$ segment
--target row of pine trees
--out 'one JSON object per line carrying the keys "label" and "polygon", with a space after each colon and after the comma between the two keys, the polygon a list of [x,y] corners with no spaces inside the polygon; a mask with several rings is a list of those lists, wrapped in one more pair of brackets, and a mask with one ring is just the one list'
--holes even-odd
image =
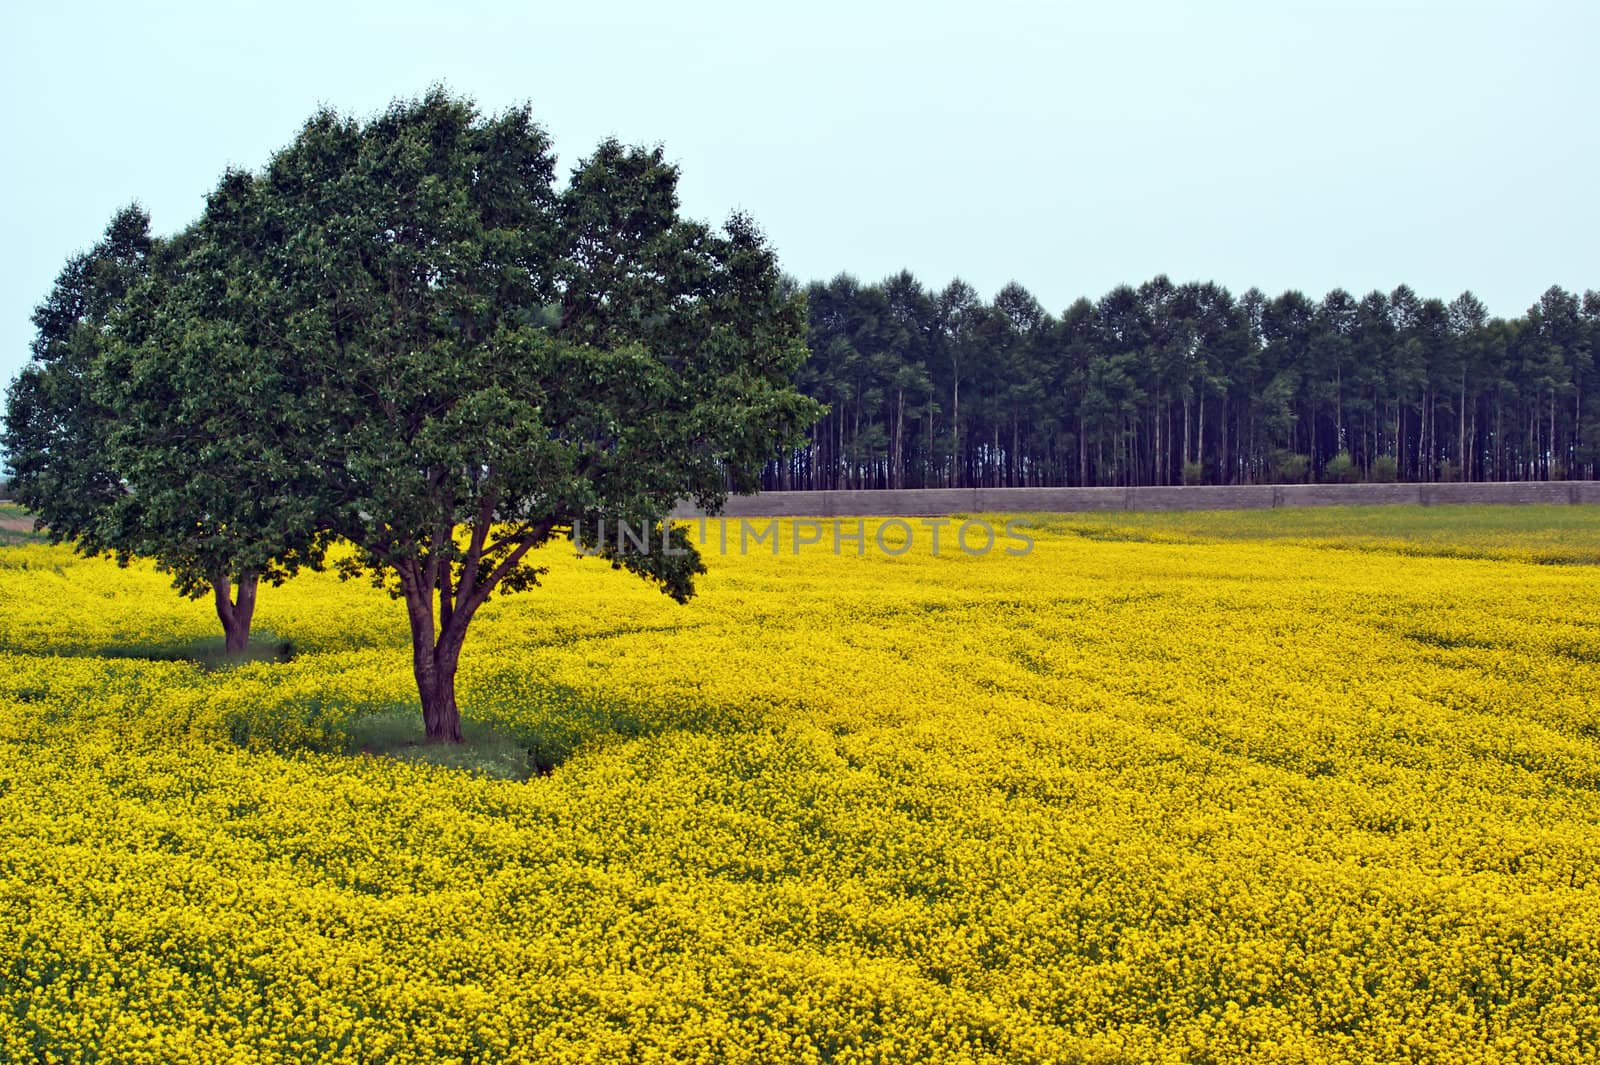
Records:
{"label": "row of pine trees", "polygon": [[1054,317],[1021,285],[1010,283],[988,302],[959,279],[935,293],[906,272],[872,285],[846,275],[808,286],[810,357],[799,375],[801,390],[830,407],[805,446],[767,468],[768,489],[816,489],[1293,482],[1593,479],[1600,468],[1600,293],[1550,289],[1520,319],[1493,318],[1470,291],[1450,302],[1420,297],[1407,286],[1358,298],[1340,289],[1317,301],[1293,290],[1272,298],[1253,288],[1237,298],[1215,283],[1175,284],[1163,276],[1075,303]]}

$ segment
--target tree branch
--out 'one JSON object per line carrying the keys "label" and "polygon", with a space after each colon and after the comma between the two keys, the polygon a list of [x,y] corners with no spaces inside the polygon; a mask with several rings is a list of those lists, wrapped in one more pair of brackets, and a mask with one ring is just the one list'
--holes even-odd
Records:
{"label": "tree branch", "polygon": [[439,602],[439,619],[441,629],[448,628],[455,611],[455,594],[452,584],[452,574],[453,564],[449,559],[443,559],[437,569],[437,575]]}
{"label": "tree branch", "polygon": [[484,548],[490,529],[497,500],[497,492],[486,492],[483,496],[468,548],[462,575],[458,588],[459,594],[470,597],[475,589],[480,562],[485,552]]}
{"label": "tree branch", "polygon": [[500,562],[478,586],[462,611],[468,618],[502,579],[513,570],[529,550],[545,541],[556,523],[553,518],[545,518],[523,537],[517,547]]}

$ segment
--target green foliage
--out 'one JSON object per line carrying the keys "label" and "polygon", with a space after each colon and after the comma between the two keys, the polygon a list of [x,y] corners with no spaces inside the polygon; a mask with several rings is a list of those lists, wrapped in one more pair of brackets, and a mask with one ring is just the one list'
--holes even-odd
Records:
{"label": "green foliage", "polygon": [[[538,585],[527,553],[555,536],[581,538],[603,520],[656,526],[683,496],[715,509],[730,492],[755,489],[763,463],[798,436],[820,409],[790,384],[804,357],[804,298],[783,283],[775,257],[750,219],[736,215],[719,230],[677,217],[676,172],[661,152],[604,142],[558,193],[551,144],[525,107],[485,117],[469,101],[435,90],[362,123],[324,109],[260,172],[229,171],[214,193],[174,282],[137,302],[115,372],[117,403],[131,416],[111,440],[139,481],[138,505],[165,514],[206,514],[194,492],[235,499],[221,533],[242,528],[261,550],[252,560],[270,574],[319,557],[327,536],[356,546],[340,572],[369,578],[407,601],[425,710],[435,701],[452,720],[454,663],[472,615],[492,595]],[[682,602],[704,566],[681,535],[673,552],[586,545]]]}
{"label": "green foliage", "polygon": [[[191,598],[245,583],[252,602],[257,578],[279,583],[304,563],[317,564],[322,548],[307,517],[260,488],[259,469],[272,461],[272,443],[256,431],[250,381],[237,359],[196,321],[217,294],[197,290],[205,274],[204,244],[192,229],[169,241],[152,238],[145,211],[129,206],[114,216],[100,243],[70,260],[33,319],[38,330],[30,362],[10,386],[3,436],[17,499],[45,522],[52,542],[70,542],[86,555],[111,554],[125,564],[134,556],[149,556],[173,576],[174,587]],[[211,417],[182,417],[179,412],[199,407]],[[207,404],[207,396],[225,392],[227,401]],[[258,386],[254,402],[267,401]]]}
{"label": "green foliage", "polygon": [[1397,480],[1398,468],[1397,460],[1392,455],[1380,455],[1373,460],[1370,475],[1371,480],[1378,483],[1391,483]]}
{"label": "green foliage", "polygon": [[1324,468],[1323,479],[1331,483],[1353,483],[1360,480],[1360,471],[1348,451],[1340,451],[1329,460]]}
{"label": "green foliage", "polygon": [[[84,551],[154,556],[190,596],[215,587],[232,648],[239,617],[247,629],[257,578],[276,582],[320,560],[333,537],[355,545],[341,572],[369,577],[407,600],[425,708],[434,696],[453,718],[453,666],[472,615],[493,594],[536,586],[541,570],[526,563],[528,551],[561,535],[685,601],[704,565],[682,534],[662,539],[661,520],[685,495],[714,510],[730,493],[755,490],[763,464],[799,437],[822,409],[791,385],[806,353],[804,297],[779,274],[775,256],[750,218],[734,214],[720,230],[677,217],[677,172],[661,151],[603,142],[559,190],[551,144],[524,106],[492,117],[439,89],[361,122],[323,109],[260,172],[228,171],[198,224],[168,243],[151,239],[142,210],[120,212],[95,250],[72,260],[38,315],[34,361],[11,387],[5,436],[18,499]],[[584,539],[602,520],[655,528],[657,551]],[[241,582],[236,606],[225,594],[232,576]]]}
{"label": "green foliage", "polygon": [[112,322],[114,332],[100,363],[97,395],[116,415],[104,445],[127,488],[108,509],[107,522],[117,528],[128,553],[154,557],[173,573],[179,589],[192,596],[205,595],[222,576],[281,583],[304,566],[319,569],[327,544],[315,516],[285,474],[294,462],[297,444],[274,415],[282,380],[255,348],[260,339],[237,328],[236,305],[226,286],[225,253],[200,225],[164,247],[161,265],[131,288]]}
{"label": "green foliage", "polygon": [[1168,484],[1183,481],[1183,462],[1195,460],[1221,484],[1268,480],[1275,450],[1306,454],[1317,469],[1341,449],[1363,470],[1382,453],[1396,457],[1396,479],[1430,480],[1445,461],[1465,480],[1600,476],[1600,422],[1587,399],[1600,387],[1600,293],[1550,289],[1520,320],[1493,319],[1470,291],[1449,302],[1422,298],[1406,286],[1358,298],[1337,288],[1318,301],[1294,290],[1272,297],[1253,289],[1237,296],[1212,283],[1175,284],[1165,277],[1114,288],[1097,300],[1079,299],[1054,318],[1015,282],[986,302],[960,279],[933,291],[903,271],[873,285],[845,275],[810,285],[810,357],[797,383],[830,409],[802,449],[771,464],[764,479],[768,488],[840,488],[973,485]]}
{"label": "green foliage", "polygon": [[128,553],[133,546],[107,515],[125,492],[120,472],[109,462],[108,441],[119,415],[102,401],[100,359],[110,341],[107,333],[112,317],[131,289],[148,271],[155,244],[149,233],[149,215],[132,205],[116,213],[103,236],[89,251],[70,258],[45,301],[36,308],[32,320],[37,329],[29,362],[8,387],[4,429],[0,441],[7,455],[12,498],[46,522],[52,542],[72,542],[86,554]]}
{"label": "green foliage", "polygon": [[[803,303],[779,293],[775,260],[752,224],[736,216],[722,233],[676,218],[676,172],[660,155],[608,142],[578,166],[559,195],[548,140],[524,108],[486,119],[467,102],[436,91],[363,124],[322,112],[259,175],[230,174],[211,201],[206,218],[241,303],[218,327],[245,333],[243,350],[258,353],[282,423],[305,448],[283,470],[285,486],[360,549],[363,568],[394,573],[416,564],[507,566],[497,584],[517,568],[523,549],[588,518],[660,519],[684,493],[716,506],[729,490],[753,487],[760,466],[816,409],[788,385],[803,356]],[[693,566],[625,558],[625,563],[679,596],[690,594]],[[490,520],[511,527],[477,548],[454,541],[458,526],[486,532]]]}
{"label": "green foliage", "polygon": [[1183,466],[1183,484],[1188,485],[1197,485],[1205,483],[1204,465],[1199,462],[1185,462]]}
{"label": "green foliage", "polygon": [[1310,460],[1309,456],[1278,448],[1271,454],[1269,465],[1269,474],[1272,480],[1278,483],[1298,483],[1305,480],[1310,468]]}

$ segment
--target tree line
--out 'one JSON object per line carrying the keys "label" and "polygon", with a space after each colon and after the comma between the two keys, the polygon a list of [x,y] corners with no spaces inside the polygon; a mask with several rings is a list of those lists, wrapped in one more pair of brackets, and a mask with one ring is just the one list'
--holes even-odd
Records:
{"label": "tree line", "polygon": [[1104,486],[1326,481],[1404,481],[1593,479],[1600,467],[1600,375],[1593,356],[1600,343],[1600,293],[1551,288],[1519,319],[1494,318],[1470,291],[1447,303],[1402,287],[1358,298],[1338,288],[1318,301],[1292,289],[1272,298],[1254,287],[1237,298],[1217,283],[1175,284],[1164,276],[1076,302],[1054,317],[1019,283],[1008,284],[989,302],[959,279],[936,293],[905,271],[872,285],[846,275],[807,286],[809,356],[795,379],[801,391],[829,407],[802,445],[769,464],[762,478],[767,490],[996,486]]}

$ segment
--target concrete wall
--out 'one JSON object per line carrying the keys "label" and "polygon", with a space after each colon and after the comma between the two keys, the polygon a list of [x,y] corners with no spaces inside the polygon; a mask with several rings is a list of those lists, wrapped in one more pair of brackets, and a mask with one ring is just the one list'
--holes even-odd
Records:
{"label": "concrete wall", "polygon": [[[1555,481],[1417,484],[1316,484],[1224,486],[1152,486],[1117,488],[984,488],[773,492],[730,499],[723,513],[730,517],[940,516],[959,513],[1214,510],[1337,505],[1577,504],[1600,505],[1600,481]],[[673,512],[677,517],[697,517],[700,512],[688,503]]]}

